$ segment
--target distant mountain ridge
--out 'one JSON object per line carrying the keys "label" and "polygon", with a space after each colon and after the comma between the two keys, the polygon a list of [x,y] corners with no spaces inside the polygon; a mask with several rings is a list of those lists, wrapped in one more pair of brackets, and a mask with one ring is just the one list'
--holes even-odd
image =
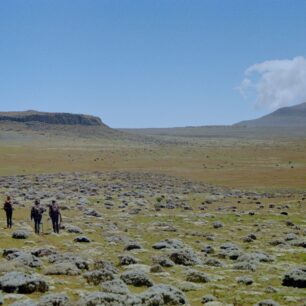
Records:
{"label": "distant mountain ridge", "polygon": [[235,126],[256,127],[306,127],[306,101],[304,103],[288,107],[284,107],[277,110],[269,114],[264,116],[257,119],[241,121],[233,125]]}
{"label": "distant mountain ridge", "polygon": [[99,117],[89,115],[66,113],[59,113],[41,112],[30,110],[29,111],[19,112],[0,112],[0,121],[10,121],[23,123],[32,122],[37,122],[49,124],[66,125],[73,125],[96,126],[106,126]]}

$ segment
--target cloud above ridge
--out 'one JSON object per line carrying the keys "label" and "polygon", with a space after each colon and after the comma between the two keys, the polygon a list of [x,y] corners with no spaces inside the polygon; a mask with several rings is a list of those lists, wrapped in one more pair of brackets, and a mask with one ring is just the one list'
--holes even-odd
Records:
{"label": "cloud above ridge", "polygon": [[306,101],[306,58],[300,56],[292,59],[278,60],[271,60],[255,64],[245,70],[245,76],[238,89],[243,97],[247,98],[251,95],[255,97],[256,102],[255,106],[258,108],[276,109],[277,108],[301,103]]}

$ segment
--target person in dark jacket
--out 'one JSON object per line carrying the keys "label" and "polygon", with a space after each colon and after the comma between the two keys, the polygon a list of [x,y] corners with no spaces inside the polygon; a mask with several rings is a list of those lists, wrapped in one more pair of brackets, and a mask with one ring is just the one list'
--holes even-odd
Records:
{"label": "person in dark jacket", "polygon": [[52,222],[53,229],[54,233],[59,233],[59,231],[60,225],[59,225],[62,220],[60,209],[59,205],[57,204],[55,200],[53,200],[51,205],[49,207],[49,216]]}
{"label": "person in dark jacket", "polygon": [[7,228],[11,228],[12,226],[13,207],[13,206],[10,196],[7,196],[7,198],[4,204],[3,208],[6,213],[7,223]]}
{"label": "person in dark jacket", "polygon": [[34,220],[35,228],[35,233],[38,234],[40,233],[40,228],[43,212],[44,214],[45,210],[40,204],[40,202],[39,200],[35,200],[34,206],[32,207],[31,212],[31,220],[35,219]]}

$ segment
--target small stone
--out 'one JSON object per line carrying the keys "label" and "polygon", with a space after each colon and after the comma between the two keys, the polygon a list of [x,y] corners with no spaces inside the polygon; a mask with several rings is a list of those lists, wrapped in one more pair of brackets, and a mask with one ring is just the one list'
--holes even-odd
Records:
{"label": "small stone", "polygon": [[16,230],[14,233],[13,231],[12,238],[17,239],[25,239],[29,238],[30,235],[28,231],[24,230]]}

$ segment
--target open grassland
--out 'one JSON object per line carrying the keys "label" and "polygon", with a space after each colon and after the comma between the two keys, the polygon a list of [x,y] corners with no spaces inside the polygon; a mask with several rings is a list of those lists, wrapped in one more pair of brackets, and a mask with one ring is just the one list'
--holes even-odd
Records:
{"label": "open grassland", "polygon": [[132,171],[150,171],[188,178],[192,180],[232,187],[257,189],[280,188],[305,189],[306,175],[306,140],[302,139],[288,140],[272,140],[222,139],[187,139],[171,138],[155,143],[132,142],[120,140],[115,141],[107,139],[96,141],[82,139],[72,142],[65,139],[57,140],[51,139],[24,145],[0,142],[0,175],[8,175],[81,171],[127,170]]}
{"label": "open grassland", "polygon": [[[302,269],[305,263],[306,143],[305,138],[269,138],[257,139],[243,138],[156,136],[142,137],[135,135],[126,138],[114,131],[114,137],[84,133],[84,128],[75,134],[70,130],[59,130],[18,131],[14,129],[0,132],[0,194],[3,199],[8,194],[12,196],[15,208],[13,229],[5,229],[4,212],[1,219],[0,250],[4,256],[0,259],[0,287],[3,283],[3,276],[8,275],[14,287],[19,285],[11,271],[19,272],[18,276],[34,275],[48,284],[48,292],[56,295],[63,293],[68,305],[138,305],[178,306],[183,304],[179,297],[183,297],[186,305],[201,306],[205,295],[211,295],[223,305],[250,306],[267,299],[273,299],[276,305],[305,306],[305,288],[283,285],[285,273]],[[35,235],[29,218],[31,205],[37,197],[45,208],[55,198],[62,207],[63,221],[60,235],[53,234],[46,213],[43,219],[43,235]],[[30,301],[28,305],[46,306],[45,298],[58,298],[36,290],[32,293],[10,294],[10,288],[3,289],[4,305],[10,305],[18,300]],[[162,303],[149,304],[151,289],[156,297],[167,296]],[[124,275],[136,272],[136,283],[130,283]],[[106,300],[115,299],[113,303],[95,302],[100,293]],[[11,236],[17,229],[26,239],[15,239]],[[170,285],[172,289],[159,287],[160,283]],[[122,286],[125,294],[115,294]],[[149,282],[152,289],[142,282]],[[111,291],[104,288],[107,283]],[[160,243],[166,247],[159,249]]]}
{"label": "open grassland", "polygon": [[[16,178],[9,178],[1,183],[1,193],[11,193],[19,203],[14,214],[14,228],[3,230],[0,240],[0,249],[16,249],[27,254],[38,249],[52,250],[58,254],[54,264],[52,255],[39,257],[40,263],[39,267],[27,267],[17,258],[1,258],[0,263],[0,274],[13,270],[35,272],[44,277],[50,285],[50,292],[66,294],[74,306],[84,294],[101,290],[101,283],[93,284],[86,280],[85,274],[96,270],[96,263],[102,260],[110,262],[119,270],[111,277],[120,278],[120,274],[131,270],[144,271],[155,284],[166,284],[171,285],[183,291],[190,305],[200,306],[203,295],[212,294],[224,305],[246,306],[253,305],[261,300],[272,299],[281,305],[302,305],[305,300],[305,289],[282,286],[283,275],[294,267],[303,265],[306,259],[303,244],[305,237],[305,220],[304,216],[305,194],[299,193],[247,193],[214,187],[151,174],[113,172],[107,173],[27,176]],[[60,236],[52,234],[50,222],[45,214],[43,219],[44,235],[37,236],[32,231],[32,224],[28,218],[32,202],[28,197],[41,196],[43,204],[47,204],[50,197],[59,197],[63,212],[63,229]],[[193,251],[190,259],[200,261],[196,263],[176,264],[171,267],[163,267],[159,273],[150,272],[150,268],[158,257],[170,258],[172,253],[179,252],[187,248]],[[49,274],[59,261],[63,267],[69,264],[74,255],[89,263],[86,270],[77,270],[75,275],[66,275],[67,270],[56,271],[57,275]],[[17,228],[31,233],[28,239],[17,240],[10,237]],[[157,249],[152,246],[161,241],[173,241],[180,244],[174,250],[169,247]],[[189,281],[188,276],[189,271],[204,273],[206,281]],[[130,294],[140,294],[148,289],[144,286],[133,286],[129,285]],[[119,256],[133,257],[137,264],[121,265]],[[252,279],[253,283],[248,285],[236,282],[238,277],[247,277]],[[39,300],[43,294],[36,292],[21,299]],[[86,236],[91,242],[81,244],[73,240],[80,236]],[[232,250],[223,249],[228,243],[240,257],[230,259]],[[244,256],[263,256],[264,260],[249,259],[242,261]],[[79,228],[82,234],[69,232],[69,225]],[[7,295],[5,300],[8,305],[15,300],[16,296]],[[127,250],[126,245],[140,245],[136,249]],[[67,260],[61,259],[62,254],[70,254]],[[242,270],[236,266],[242,263],[246,266]],[[218,228],[214,227],[215,222],[223,224]],[[255,237],[250,240],[244,240],[251,234]],[[6,224],[1,220],[0,224],[3,228]],[[81,302],[81,305],[97,305]]]}

